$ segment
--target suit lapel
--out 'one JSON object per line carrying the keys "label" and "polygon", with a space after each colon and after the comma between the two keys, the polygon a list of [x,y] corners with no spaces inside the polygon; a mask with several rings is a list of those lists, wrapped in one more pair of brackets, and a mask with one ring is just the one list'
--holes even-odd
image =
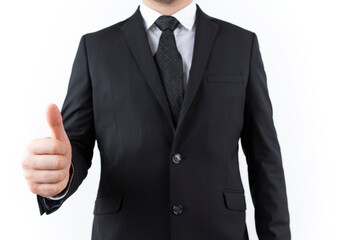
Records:
{"label": "suit lapel", "polygon": [[182,107],[177,125],[176,134],[177,134],[181,127],[185,117],[195,97],[200,84],[203,77],[211,50],[218,31],[218,24],[211,20],[210,17],[203,12],[197,4],[196,20],[196,24],[195,41],[192,61],[188,83],[186,87],[185,94]]}
{"label": "suit lapel", "polygon": [[163,109],[167,117],[172,130],[176,136],[181,127],[185,117],[197,92],[204,74],[209,56],[218,30],[218,25],[210,19],[210,17],[203,12],[197,4],[196,21],[196,28],[194,49],[190,73],[188,83],[185,90],[185,94],[179,119],[175,130],[168,102],[160,78],[148,41],[146,33],[143,24],[143,19],[139,10],[139,7],[133,15],[122,25],[121,30],[134,57],[156,98]]}
{"label": "suit lapel", "polygon": [[140,12],[139,6],[136,11],[120,28],[131,51],[137,63],[149,85],[160,105],[164,111],[168,119],[170,125],[173,132],[175,131],[175,129],[169,106],[164,89],[161,82],[160,78],[149,44],[143,23],[143,19]]}

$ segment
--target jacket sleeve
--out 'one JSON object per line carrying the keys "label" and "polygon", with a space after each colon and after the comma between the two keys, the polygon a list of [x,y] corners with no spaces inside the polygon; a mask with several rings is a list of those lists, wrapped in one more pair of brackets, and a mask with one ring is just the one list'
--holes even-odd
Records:
{"label": "jacket sleeve", "polygon": [[58,200],[53,200],[37,195],[37,199],[41,215],[44,213],[49,214],[57,210],[62,205],[64,201],[72,195],[78,188],[87,175],[87,172],[90,167],[93,154],[93,150],[95,143],[94,118],[93,114],[92,91],[92,86],[89,72],[87,56],[85,35],[83,35],[80,40],[78,48],[72,68],[67,92],[61,111],[64,127],[70,141],[72,150],[73,177],[67,194],[62,198]]}
{"label": "jacket sleeve", "polygon": [[290,240],[291,236],[289,223],[290,223],[284,173],[282,162],[281,153],[276,131],[273,120],[273,113],[272,106],[267,87],[267,80],[259,48],[257,36],[253,33],[252,45],[251,49],[249,77],[247,85],[244,115],[244,125],[241,134],[241,145],[246,158],[248,169],[248,176],[251,195],[255,211],[255,224],[258,237],[262,240]]}

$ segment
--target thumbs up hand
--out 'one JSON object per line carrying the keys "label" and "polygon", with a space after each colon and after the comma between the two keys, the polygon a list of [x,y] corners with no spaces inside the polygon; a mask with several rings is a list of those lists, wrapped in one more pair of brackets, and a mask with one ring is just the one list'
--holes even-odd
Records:
{"label": "thumbs up hand", "polygon": [[71,164],[71,145],[63,126],[62,117],[58,107],[54,104],[50,104],[47,109],[46,116],[47,122],[51,129],[51,137],[41,138],[33,140],[26,145],[26,154],[22,162],[22,166],[25,178],[31,191],[32,192],[41,196],[46,197],[55,196],[64,190],[69,180],[69,171]]}

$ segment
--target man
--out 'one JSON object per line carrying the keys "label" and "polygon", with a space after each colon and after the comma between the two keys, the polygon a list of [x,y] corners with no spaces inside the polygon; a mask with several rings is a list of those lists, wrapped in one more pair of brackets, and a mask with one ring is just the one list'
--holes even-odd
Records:
{"label": "man", "polygon": [[24,172],[32,192],[36,193],[41,214],[54,212],[75,192],[85,177],[91,164],[94,144],[96,139],[101,157],[101,177],[94,209],[92,239],[127,240],[155,239],[160,240],[213,240],[222,239],[231,240],[248,239],[245,217],[246,201],[238,164],[238,142],[240,138],[247,161],[251,194],[255,209],[256,230],[260,239],[277,240],[290,240],[289,217],[285,182],[280,150],[272,115],[272,107],[268,92],[266,78],[257,38],[255,33],[207,15],[191,0],[144,0],[130,18],[99,31],[83,35],[75,58],[66,97],[61,112],[52,103],[47,110],[47,119],[52,131],[52,137],[33,140],[27,147],[27,155],[23,161]]}

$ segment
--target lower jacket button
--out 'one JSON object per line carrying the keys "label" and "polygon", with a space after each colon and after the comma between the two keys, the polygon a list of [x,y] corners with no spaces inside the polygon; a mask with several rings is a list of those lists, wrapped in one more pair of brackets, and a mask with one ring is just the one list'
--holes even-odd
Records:
{"label": "lower jacket button", "polygon": [[174,205],[173,208],[173,213],[177,215],[181,214],[182,212],[182,206],[180,205]]}

